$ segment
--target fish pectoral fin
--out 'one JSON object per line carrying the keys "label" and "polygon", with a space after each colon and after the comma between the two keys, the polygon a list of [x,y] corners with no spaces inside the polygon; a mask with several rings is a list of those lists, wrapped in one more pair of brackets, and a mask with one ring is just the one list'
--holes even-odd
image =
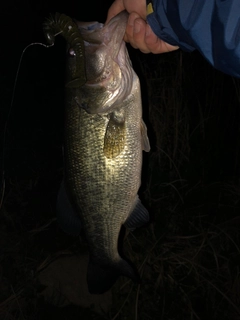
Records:
{"label": "fish pectoral fin", "polygon": [[62,182],[59,189],[56,206],[57,216],[57,220],[62,230],[68,234],[75,236],[77,236],[80,234],[82,226],[81,221],[79,216],[74,209],[69,199],[65,188],[64,181],[62,181]]}
{"label": "fish pectoral fin", "polygon": [[147,133],[147,129],[146,125],[142,119],[141,123],[141,127],[142,143],[142,150],[146,151],[144,152],[149,152],[150,150],[150,145]]}
{"label": "fish pectoral fin", "polygon": [[104,155],[108,158],[114,158],[120,154],[123,150],[125,145],[126,135],[125,120],[123,117],[119,120],[119,114],[117,119],[116,114],[112,114],[110,117],[107,127],[104,140]]}
{"label": "fish pectoral fin", "polygon": [[134,231],[135,229],[140,227],[148,223],[149,221],[149,214],[148,210],[144,207],[139,198],[137,197],[135,206],[133,210],[123,225],[131,231]]}

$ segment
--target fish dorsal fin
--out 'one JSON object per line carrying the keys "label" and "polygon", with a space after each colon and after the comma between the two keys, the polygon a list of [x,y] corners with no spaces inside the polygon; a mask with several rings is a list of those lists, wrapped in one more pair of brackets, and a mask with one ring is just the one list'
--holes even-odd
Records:
{"label": "fish dorsal fin", "polygon": [[147,129],[146,125],[142,119],[141,123],[141,127],[142,143],[142,150],[146,151],[144,152],[149,152],[150,150],[150,145],[147,133]]}
{"label": "fish dorsal fin", "polygon": [[107,127],[104,140],[104,153],[107,158],[114,158],[120,154],[123,150],[125,145],[126,135],[125,120],[124,111],[122,110],[116,110],[110,114],[110,118]]}
{"label": "fish dorsal fin", "polygon": [[65,188],[64,182],[63,180],[60,186],[58,194],[56,207],[57,215],[57,220],[62,230],[68,234],[75,236],[76,236],[80,235],[82,226],[81,221],[79,216],[74,209],[69,199]]}
{"label": "fish dorsal fin", "polygon": [[135,229],[140,227],[144,225],[149,222],[149,215],[148,211],[143,205],[138,197],[137,197],[135,206],[129,217],[127,219],[123,225],[131,231],[134,231]]}

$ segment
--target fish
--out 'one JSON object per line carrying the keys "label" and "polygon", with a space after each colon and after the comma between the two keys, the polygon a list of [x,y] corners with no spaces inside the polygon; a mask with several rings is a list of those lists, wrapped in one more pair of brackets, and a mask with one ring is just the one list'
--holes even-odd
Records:
{"label": "fish", "polygon": [[86,81],[75,81],[77,66],[80,57],[69,44],[67,49],[66,68],[66,84],[73,84],[65,86],[65,103],[64,156],[64,177],[58,194],[57,207],[58,220],[61,226],[67,233],[75,235],[84,234],[88,245],[89,257],[87,276],[88,289],[91,294],[101,294],[111,289],[120,276],[125,276],[138,283],[140,278],[135,266],[127,258],[120,255],[118,247],[120,230],[126,228],[132,231],[146,224],[149,220],[149,213],[139,198],[138,193],[141,183],[142,159],[143,151],[150,152],[150,145],[147,133],[147,128],[142,118],[141,88],[139,78],[133,69],[126,44],[123,39],[128,19],[128,14],[125,10],[114,17],[105,25],[99,22],[81,22],[74,20],[77,25],[79,32],[83,40],[84,46],[85,75],[81,77],[78,73],[77,79],[86,79]]}

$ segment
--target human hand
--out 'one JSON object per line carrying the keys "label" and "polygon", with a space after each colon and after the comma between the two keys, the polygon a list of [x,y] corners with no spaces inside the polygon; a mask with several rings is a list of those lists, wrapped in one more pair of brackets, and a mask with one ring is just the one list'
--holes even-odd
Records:
{"label": "human hand", "polygon": [[125,41],[130,43],[134,48],[138,49],[144,53],[150,53],[150,52],[155,54],[168,52],[173,51],[178,49],[179,47],[171,45],[158,38],[147,23],[146,20],[146,0],[115,0],[109,9],[107,18],[106,23],[113,17],[123,10],[129,11],[129,16],[125,34],[124,39]]}

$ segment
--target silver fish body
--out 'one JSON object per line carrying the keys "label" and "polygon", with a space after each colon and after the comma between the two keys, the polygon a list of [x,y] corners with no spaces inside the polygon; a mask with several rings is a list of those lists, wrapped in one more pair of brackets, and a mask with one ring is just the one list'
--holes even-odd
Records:
{"label": "silver fish body", "polygon": [[[109,289],[120,275],[124,275],[138,281],[138,276],[132,266],[118,254],[118,239],[122,224],[132,229],[145,223],[148,219],[148,213],[141,203],[138,197],[138,192],[141,182],[142,150],[149,151],[149,144],[146,127],[142,119],[141,93],[139,80],[131,65],[126,46],[123,38],[128,16],[126,12],[122,12],[104,26],[98,23],[79,23],[78,26],[85,43],[86,74],[87,82],[79,88],[66,88],[66,97],[64,160],[65,167],[64,178],[64,186],[69,200],[76,214],[80,219],[89,248],[88,286],[91,293],[101,293]],[[76,61],[74,55],[71,51],[67,63],[67,72],[71,75]]]}

